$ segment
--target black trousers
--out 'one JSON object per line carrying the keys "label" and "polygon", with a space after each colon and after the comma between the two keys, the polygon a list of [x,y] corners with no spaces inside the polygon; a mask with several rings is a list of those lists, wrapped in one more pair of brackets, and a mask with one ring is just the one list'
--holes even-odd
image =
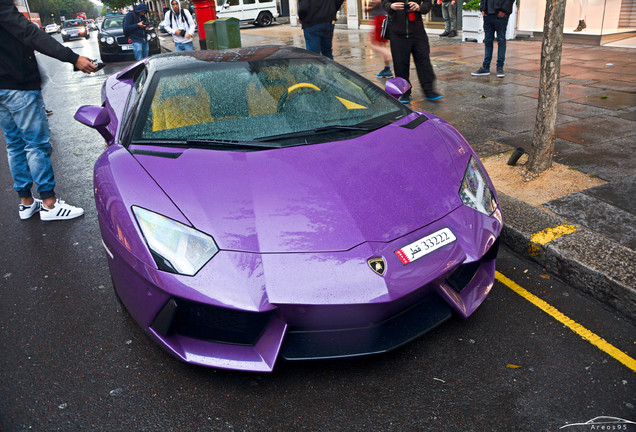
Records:
{"label": "black trousers", "polygon": [[409,38],[399,36],[391,34],[390,39],[390,45],[395,73],[395,76],[403,78],[410,82],[409,78],[410,72],[410,58],[412,53],[418,78],[424,92],[432,91],[435,78],[435,74],[430,59],[430,47],[427,35],[425,32],[408,36]]}

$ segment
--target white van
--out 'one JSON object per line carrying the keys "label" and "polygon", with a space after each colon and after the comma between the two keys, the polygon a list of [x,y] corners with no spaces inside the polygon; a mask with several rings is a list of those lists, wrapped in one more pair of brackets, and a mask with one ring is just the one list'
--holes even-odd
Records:
{"label": "white van", "polygon": [[279,15],[275,0],[217,0],[217,8],[216,12],[217,18],[229,17],[238,19],[244,23],[250,23],[259,26],[269,26]]}

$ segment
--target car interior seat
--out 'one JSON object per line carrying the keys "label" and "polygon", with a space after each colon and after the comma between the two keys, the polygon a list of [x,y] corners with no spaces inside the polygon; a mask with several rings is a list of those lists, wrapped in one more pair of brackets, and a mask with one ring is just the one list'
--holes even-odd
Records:
{"label": "car interior seat", "polygon": [[152,120],[152,132],[206,123],[214,121],[211,111],[210,100],[210,95],[196,78],[180,76],[166,77],[161,81],[151,104]]}

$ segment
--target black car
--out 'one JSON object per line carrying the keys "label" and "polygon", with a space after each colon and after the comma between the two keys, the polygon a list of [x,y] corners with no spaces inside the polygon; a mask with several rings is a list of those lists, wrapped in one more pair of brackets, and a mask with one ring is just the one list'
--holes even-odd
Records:
{"label": "black car", "polygon": [[[124,35],[123,26],[125,15],[112,15],[105,18],[100,27],[98,35],[98,45],[102,62],[112,62],[119,61],[134,60],[132,41]],[[152,26],[147,31],[147,37],[149,44],[149,55],[161,53],[161,48],[157,34]]]}
{"label": "black car", "polygon": [[65,20],[62,27],[61,32],[62,38],[64,42],[68,41],[75,38],[84,38],[89,39],[90,37],[86,22],[82,19],[73,19],[71,20]]}

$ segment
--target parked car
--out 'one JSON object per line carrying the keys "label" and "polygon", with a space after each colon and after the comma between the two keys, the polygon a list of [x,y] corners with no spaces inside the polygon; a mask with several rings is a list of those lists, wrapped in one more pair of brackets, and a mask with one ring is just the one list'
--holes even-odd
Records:
{"label": "parked car", "polygon": [[70,20],[65,20],[62,27],[61,32],[62,38],[64,42],[77,38],[83,38],[88,39],[90,38],[90,34],[87,28],[86,23],[83,19],[74,19]]}
{"label": "parked car", "polygon": [[116,295],[138,324],[161,346],[185,362],[212,367],[271,372],[279,358],[298,360],[352,357],[391,351],[423,334],[454,315],[467,318],[484,301],[494,283],[495,261],[503,222],[495,191],[476,153],[453,126],[433,114],[413,111],[396,100],[410,85],[399,77],[386,83],[392,96],[356,73],[320,55],[294,47],[262,46],[219,51],[209,50],[163,54],[136,63],[107,79],[102,86],[102,106],[81,106],[74,118],[98,131],[108,144],[94,166],[94,192],[98,220]]}
{"label": "parked car", "polygon": [[[125,15],[108,15],[103,21],[98,34],[98,45],[101,58],[103,62],[108,62],[134,60],[132,41],[124,35],[123,26]],[[149,44],[149,55],[159,54],[161,50],[159,39],[155,30],[152,26],[146,33]]]}
{"label": "parked car", "polygon": [[49,34],[58,33],[60,32],[60,26],[55,23],[51,23],[53,24],[48,24],[45,28],[45,32]]}
{"label": "parked car", "polygon": [[238,19],[243,23],[249,23],[258,26],[269,26],[279,15],[275,0],[217,0],[216,14],[218,18],[224,18],[229,17]]}
{"label": "parked car", "polygon": [[87,26],[89,30],[90,31],[94,31],[98,29],[98,28],[94,20],[90,20],[87,22]]}

